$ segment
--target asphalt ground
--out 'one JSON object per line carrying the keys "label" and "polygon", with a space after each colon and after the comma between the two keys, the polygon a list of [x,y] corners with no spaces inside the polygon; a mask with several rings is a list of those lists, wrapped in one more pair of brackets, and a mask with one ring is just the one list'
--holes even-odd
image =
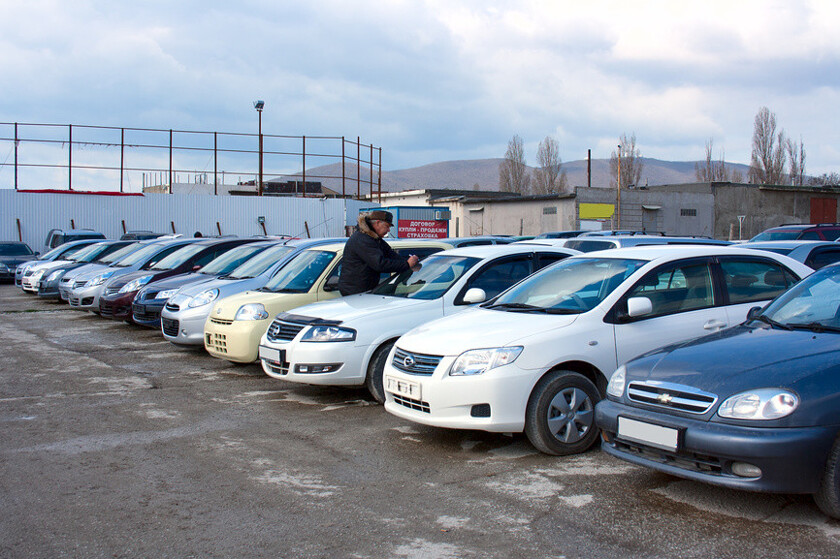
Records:
{"label": "asphalt ground", "polygon": [[840,557],[840,523],[822,515],[808,496],[761,495],[727,490],[682,480],[623,463],[597,450],[573,457],[549,457],[536,452],[523,437],[417,426],[389,415],[362,390],[308,387],[271,379],[256,365],[239,366],[170,344],[156,331],[104,319],[26,294],[6,283],[0,292],[0,558],[62,557],[501,558],[795,558]]}

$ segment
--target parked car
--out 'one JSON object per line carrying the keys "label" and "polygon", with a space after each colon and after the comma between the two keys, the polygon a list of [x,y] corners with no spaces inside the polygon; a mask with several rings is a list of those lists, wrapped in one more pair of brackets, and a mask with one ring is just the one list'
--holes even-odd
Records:
{"label": "parked car", "polygon": [[229,296],[247,291],[260,290],[286,264],[299,252],[309,247],[344,242],[346,238],[319,238],[300,240],[286,240],[267,249],[238,267],[227,275],[196,285],[179,288],[177,293],[168,299],[161,313],[161,328],[164,338],[178,345],[204,345],[204,326],[214,302]]}
{"label": "parked car", "polygon": [[91,263],[99,263],[104,258],[120,249],[133,243],[132,241],[101,241],[85,247],[65,260],[54,261],[48,266],[43,267],[37,271],[36,275],[40,274],[40,279],[36,281],[38,297],[61,300],[59,290],[60,280],[66,273]]}
{"label": "parked car", "polygon": [[76,278],[72,287],[68,289],[68,301],[71,307],[81,310],[88,310],[97,314],[100,312],[99,302],[108,282],[121,276],[141,270],[147,270],[161,260],[184,246],[198,241],[198,239],[180,238],[176,239],[140,241],[142,248],[135,250],[101,270],[93,270]]}
{"label": "parked car", "polygon": [[836,223],[823,223],[819,224],[788,224],[768,229],[750,239],[751,242],[762,241],[797,240],[828,240],[833,241],[840,237],[840,224]]}
{"label": "parked car", "polygon": [[397,338],[412,328],[433,319],[453,314],[490,299],[540,268],[579,253],[566,248],[517,245],[492,245],[451,249],[428,256],[419,270],[396,274],[370,292],[307,305],[278,315],[261,339],[259,352],[263,369],[269,376],[304,384],[366,386],[376,400],[384,404],[382,373],[387,356]]}
{"label": "parked car", "polygon": [[[256,291],[248,291],[216,301],[204,326],[204,347],[212,356],[238,363],[251,363],[258,359],[259,341],[277,314],[313,302],[339,297],[338,282],[344,242],[308,248],[300,252],[263,287]],[[452,247],[442,242],[433,240],[387,240],[392,248],[401,255],[417,254],[421,258]]]}
{"label": "parked car", "polygon": [[581,235],[575,238],[547,239],[534,239],[530,241],[520,241],[524,243],[562,246],[586,253],[617,248],[628,247],[669,244],[726,246],[731,244],[730,242],[700,237],[670,237],[666,236],[634,235],[615,236],[594,238]]}
{"label": "parked car", "polygon": [[269,248],[276,245],[279,241],[263,241],[252,238],[252,242],[235,247],[217,257],[198,270],[190,271],[163,279],[149,284],[139,290],[132,303],[132,318],[134,323],[159,329],[161,325],[161,312],[169,298],[175,294],[183,287],[195,284],[203,284],[231,272],[240,265]]}
{"label": "parked car", "polygon": [[788,256],[803,263],[816,270],[833,263],[840,261],[840,243],[833,241],[786,241],[771,241],[747,242],[739,244],[740,247],[769,251]]}
{"label": "parked car", "polygon": [[131,230],[123,234],[120,238],[120,240],[146,240],[160,238],[166,234],[160,233],[155,233],[150,230]]}
{"label": "parked car", "polygon": [[44,247],[45,252],[69,242],[81,240],[101,240],[106,238],[104,234],[95,231],[91,229],[72,229],[68,230],[56,229],[51,229],[48,233],[45,240]]}
{"label": "parked car", "polygon": [[567,238],[573,238],[579,236],[587,231],[581,230],[565,230],[563,231],[545,232],[537,235],[532,238],[537,239]]}
{"label": "parked car", "polygon": [[661,348],[629,362],[615,371],[607,389],[607,398],[596,406],[596,422],[604,432],[603,450],[618,458],[683,478],[736,489],[772,492],[813,494],[820,509],[832,518],[840,518],[840,359],[840,265],[832,265],[812,274],[762,310],[755,309],[742,325],[696,341]]}
{"label": "parked car", "polygon": [[580,234],[580,236],[592,237],[611,236],[645,235],[648,236],[654,235],[655,236],[665,236],[665,232],[640,230],[595,230],[593,231],[585,231]]}
{"label": "parked car", "polygon": [[70,241],[59,246],[40,256],[35,260],[26,262],[18,266],[15,272],[15,283],[25,291],[32,292],[37,292],[37,285],[31,280],[31,276],[41,267],[47,265],[54,261],[68,258],[80,250],[99,241],[95,239],[87,239],[83,240]]}
{"label": "parked car", "polygon": [[[182,247],[148,267],[110,279],[105,285],[105,289],[99,299],[99,314],[104,317],[133,323],[133,301],[140,289],[147,285],[184,273],[198,270],[219,256],[240,245],[255,242],[252,238],[232,239],[194,239],[194,242]],[[144,320],[151,319],[141,315]]]}
{"label": "parked car", "polygon": [[569,454],[589,449],[598,440],[592,408],[603,396],[609,373],[631,358],[666,344],[692,339],[742,322],[751,307],[765,303],[813,271],[808,267],[785,256],[729,247],[695,246],[644,246],[574,256],[534,274],[477,309],[423,324],[398,339],[385,367],[386,411],[403,418],[432,426],[500,432],[524,432],[537,449],[548,454]]}
{"label": "parked car", "polygon": [[441,241],[450,245],[454,248],[472,246],[503,244],[508,244],[514,241],[512,238],[503,236],[483,235],[485,236],[463,237],[452,237],[440,239]]}
{"label": "parked car", "polygon": [[115,251],[103,257],[97,262],[89,263],[68,271],[60,277],[58,284],[59,296],[62,302],[69,302],[69,292],[71,288],[83,286],[87,279],[83,279],[80,283],[76,283],[78,278],[89,278],[90,276],[106,270],[110,266],[146,245],[142,242],[136,242],[131,242]]}
{"label": "parked car", "polygon": [[13,281],[15,277],[15,270],[19,265],[32,260],[39,256],[26,243],[14,241],[2,241],[0,244],[0,280],[7,281]]}

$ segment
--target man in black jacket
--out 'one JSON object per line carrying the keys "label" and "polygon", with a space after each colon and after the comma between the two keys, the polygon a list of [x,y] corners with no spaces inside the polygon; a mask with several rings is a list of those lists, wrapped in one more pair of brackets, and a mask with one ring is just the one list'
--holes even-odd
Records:
{"label": "man in black jacket", "polygon": [[394,273],[417,267],[419,258],[415,255],[411,255],[406,259],[397,254],[383,239],[393,225],[393,217],[391,213],[383,210],[375,210],[367,214],[360,214],[358,221],[358,228],[347,241],[344,250],[338,287],[341,295],[349,295],[368,291],[379,284],[381,272]]}

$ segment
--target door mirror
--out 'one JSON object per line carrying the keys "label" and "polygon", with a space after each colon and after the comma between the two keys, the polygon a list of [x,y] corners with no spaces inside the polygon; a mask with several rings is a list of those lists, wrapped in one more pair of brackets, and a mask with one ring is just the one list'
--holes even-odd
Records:
{"label": "door mirror", "polygon": [[470,288],[466,293],[463,298],[463,302],[466,304],[472,304],[484,302],[487,298],[484,290],[480,288]]}
{"label": "door mirror", "polygon": [[757,306],[755,307],[750,308],[746,316],[746,320],[748,321],[755,320],[760,313],[762,309],[762,307]]}
{"label": "door mirror", "polygon": [[650,314],[653,310],[651,300],[646,297],[632,297],[627,300],[628,316],[631,317],[638,317]]}
{"label": "door mirror", "polygon": [[339,277],[338,275],[333,275],[327,280],[324,286],[324,291],[327,292],[338,291]]}

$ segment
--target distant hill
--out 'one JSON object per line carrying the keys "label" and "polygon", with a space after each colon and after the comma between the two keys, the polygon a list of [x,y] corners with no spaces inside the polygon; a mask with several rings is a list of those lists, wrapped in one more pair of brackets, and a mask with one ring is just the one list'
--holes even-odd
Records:
{"label": "distant hill", "polygon": [[[498,167],[503,158],[490,159],[445,161],[407,169],[382,172],[382,191],[389,192],[418,189],[444,189],[497,191],[499,187]],[[654,185],[696,182],[695,164],[704,162],[679,162],[665,161],[649,158],[642,158],[643,168],[641,184]],[[341,163],[307,169],[307,181],[321,181],[324,186],[340,192],[342,184],[341,178],[324,178],[341,176]],[[587,186],[587,160],[577,160],[562,164],[570,186]],[[608,186],[610,182],[609,159],[592,160],[592,186]],[[347,164],[345,168],[347,194],[356,193],[356,166]],[[740,171],[745,179],[748,174],[748,165],[726,163],[727,169]],[[362,181],[368,180],[369,170],[362,167],[360,175]],[[301,175],[283,175],[282,180],[301,180]],[[362,193],[368,192],[369,188],[361,184]]]}

